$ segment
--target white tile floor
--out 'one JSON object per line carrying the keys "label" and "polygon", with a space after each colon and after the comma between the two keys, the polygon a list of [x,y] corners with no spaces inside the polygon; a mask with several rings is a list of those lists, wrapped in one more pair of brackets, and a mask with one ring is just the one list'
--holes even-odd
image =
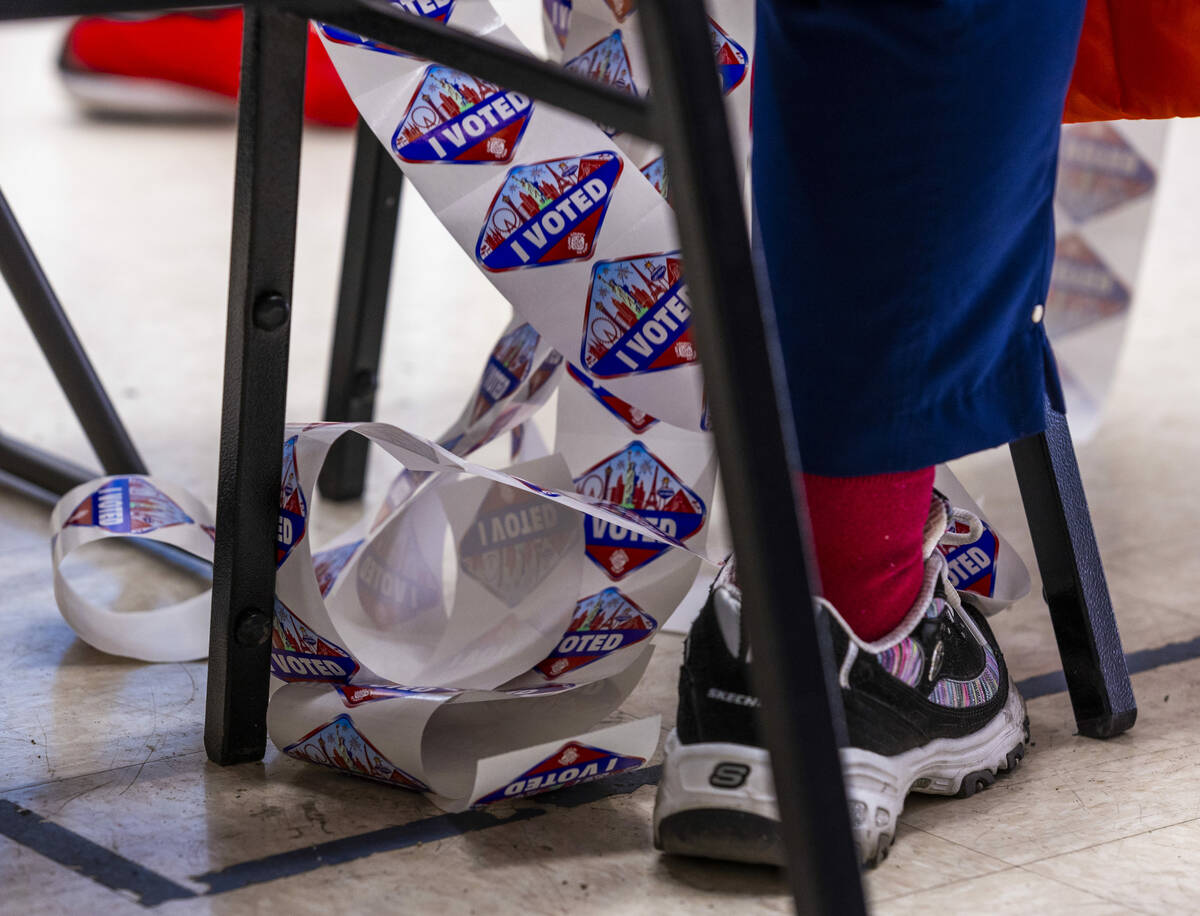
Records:
{"label": "white tile floor", "polygon": [[[10,648],[0,681],[0,797],[158,875],[179,893],[222,892],[161,903],[165,912],[598,912],[787,911],[784,885],[772,871],[662,859],[649,848],[650,785],[571,807],[547,797],[484,813],[481,829],[455,835],[433,807],[407,793],[318,770],[269,751],[264,764],[222,769],[206,763],[201,746],[204,664],[144,665],[104,656],[76,640],[53,605],[44,505],[0,486],[0,642]],[[234,137],[228,125],[164,126],[79,120],[49,69],[61,24],[0,27],[0,180],[151,468],[213,501]],[[1188,660],[1134,676],[1142,714],[1133,732],[1105,744],[1076,737],[1065,694],[1045,696],[1029,703],[1035,744],[1019,772],[969,800],[911,799],[893,856],[866,880],[877,912],[1180,912],[1200,910],[1200,660]],[[1183,124],[1172,134],[1129,342],[1102,426],[1079,453],[1126,646],[1147,650],[1200,637],[1200,565],[1197,561],[1200,347],[1200,124]],[[455,414],[508,310],[423,207],[411,197],[404,209],[378,413],[390,421],[435,433]],[[289,410],[296,420],[320,415],[351,154],[348,134],[310,130],[304,145]],[[5,289],[0,293],[0,429],[89,464],[95,462]],[[113,892],[14,840],[0,839],[0,912],[143,912],[129,892]],[[998,619],[997,628],[1018,679],[1059,668],[1044,607],[1033,597]],[[961,475],[1027,559],[1033,558],[1005,452],[964,461]],[[672,715],[679,639],[667,637],[625,713]],[[194,586],[155,572],[137,582],[138,599],[146,602]],[[281,855],[273,881],[238,864]],[[111,595],[119,586],[112,574],[93,567],[89,586]],[[316,867],[296,850],[335,840]],[[345,525],[352,510],[324,516]]]}

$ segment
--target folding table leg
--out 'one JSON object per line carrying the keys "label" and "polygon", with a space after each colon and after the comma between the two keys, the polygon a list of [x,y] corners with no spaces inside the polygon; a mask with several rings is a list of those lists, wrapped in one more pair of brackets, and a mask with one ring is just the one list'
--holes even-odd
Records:
{"label": "folding table leg", "polygon": [[[374,416],[374,405],[403,178],[402,173],[365,123],[360,118],[344,247],[340,290],[330,364],[324,419],[339,421],[371,420]],[[337,500],[355,499],[362,495],[369,444],[361,436],[347,435],[338,440],[329,452],[319,478],[320,491],[325,497]]]}
{"label": "folding table leg", "polygon": [[1014,464],[1079,732],[1089,737],[1108,738],[1128,730],[1136,721],[1137,709],[1066,418],[1046,404],[1047,427],[1044,433],[1013,442],[1010,448]]}
{"label": "folding table leg", "polygon": [[770,305],[760,306],[743,208],[703,5],[692,0],[642,0],[640,8],[652,81],[652,101],[662,129],[693,315],[692,325],[703,362],[710,408],[726,493],[754,660],[752,670],[763,701],[764,726],[774,772],[793,893],[799,912],[850,914],[866,912],[856,851],[853,845],[838,749],[845,741],[844,721],[828,637],[812,608],[803,502],[793,498],[800,463],[777,342],[765,331],[773,322]]}
{"label": "folding table leg", "polygon": [[223,402],[205,744],[209,759],[221,764],[261,759],[265,751],[270,642],[273,614],[276,539],[281,470],[307,33],[307,20],[286,13],[249,5],[245,8]]}
{"label": "folding table leg", "polygon": [[[6,199],[0,193],[0,274],[4,278],[106,473],[146,473],[146,468],[97,375],[61,304],[53,290]],[[2,469],[19,472],[18,466],[7,466],[0,461]]]}

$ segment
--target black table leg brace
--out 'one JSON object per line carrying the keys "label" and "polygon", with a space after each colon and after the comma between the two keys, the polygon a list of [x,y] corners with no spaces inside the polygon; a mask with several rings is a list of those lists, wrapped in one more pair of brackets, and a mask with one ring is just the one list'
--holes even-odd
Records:
{"label": "black table leg brace", "polygon": [[272,9],[249,6],[245,8],[223,402],[205,743],[209,759],[221,764],[261,759],[265,751],[270,649],[274,604],[275,562],[285,408],[307,30],[307,20]]}
{"label": "black table leg brace", "polygon": [[[403,179],[403,174],[370,129],[360,118],[356,140],[356,149],[345,238],[340,288],[331,356],[324,419],[336,421],[364,421],[373,419],[383,335]],[[364,437],[347,434],[332,445],[317,481],[323,496],[337,500],[355,499],[362,496],[369,444]]]}
{"label": "black table leg brace", "polygon": [[[6,199],[0,193],[0,271],[106,473],[146,473],[145,466],[117,413]],[[34,451],[24,456],[27,460],[8,465],[0,455],[0,468],[24,477],[27,470],[46,477],[48,481],[56,479],[57,470],[51,465],[38,464]]]}

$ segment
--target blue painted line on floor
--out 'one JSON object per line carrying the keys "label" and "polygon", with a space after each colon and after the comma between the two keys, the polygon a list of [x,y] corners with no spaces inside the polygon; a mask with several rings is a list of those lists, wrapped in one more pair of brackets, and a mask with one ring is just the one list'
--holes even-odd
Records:
{"label": "blue painted line on floor", "polygon": [[[1131,675],[1155,669],[1163,666],[1200,658],[1200,637],[1190,640],[1170,643],[1162,646],[1129,652],[1126,656],[1127,667]],[[1023,697],[1027,700],[1067,691],[1067,684],[1063,671],[1059,670],[1018,681],[1017,686]]]}
{"label": "blue painted line on floor", "polygon": [[[573,808],[631,792],[643,786],[657,784],[662,766],[653,766],[596,782],[579,785],[537,796],[535,804],[519,808],[507,817],[496,816],[486,809],[439,815],[252,860],[192,878],[208,888],[202,895],[221,894],[381,853],[411,847],[471,832],[538,818],[557,808]],[[196,892],[115,853],[8,800],[0,799],[0,834],[113,890],[132,892],[143,906],[152,907],[171,900],[201,896]],[[1131,675],[1200,657],[1200,636],[1195,639],[1127,653],[1127,664]],[[1066,692],[1065,676],[1061,670],[1023,679],[1016,684],[1026,700]]]}
{"label": "blue painted line on floor", "polygon": [[399,850],[471,832],[533,819],[549,813],[547,806],[569,808],[591,803],[606,797],[631,793],[641,786],[658,783],[662,766],[652,766],[600,781],[575,786],[537,796],[537,806],[520,808],[508,817],[497,817],[485,809],[433,816],[403,825],[389,827],[265,857],[193,877],[194,881],[208,886],[207,894],[219,894],[308,872],[322,867],[340,864],[382,852]]}
{"label": "blue painted line on floor", "polygon": [[1067,691],[1067,685],[1063,671],[1059,670],[1052,672],[1035,676],[1016,682],[1017,689],[1023,698],[1028,701],[1040,697]]}
{"label": "blue painted line on floor", "polygon": [[46,819],[39,814],[5,799],[0,799],[0,834],[79,874],[115,891],[130,891],[143,906],[150,907],[172,900],[196,897],[196,892]]}

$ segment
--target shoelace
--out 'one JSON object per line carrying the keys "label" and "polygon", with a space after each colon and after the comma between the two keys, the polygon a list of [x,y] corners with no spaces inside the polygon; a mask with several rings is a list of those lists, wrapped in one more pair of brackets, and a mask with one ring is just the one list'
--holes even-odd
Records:
{"label": "shoelace", "polygon": [[[950,581],[946,560],[939,550],[933,549],[925,561],[925,575],[922,588],[905,618],[888,634],[875,641],[868,642],[858,637],[833,605],[825,597],[815,596],[814,603],[838,621],[851,640],[850,650],[842,667],[843,677],[848,676],[848,671],[859,650],[874,654],[878,654],[898,644],[910,635],[928,607],[940,581],[946,602],[981,646],[986,648],[987,642],[981,631],[964,606],[956,590]],[[949,507],[946,528],[956,527],[950,523],[961,523],[968,526],[968,532],[945,531],[936,543],[951,546],[961,546],[976,541],[983,534],[983,523],[976,515],[964,509]]]}

